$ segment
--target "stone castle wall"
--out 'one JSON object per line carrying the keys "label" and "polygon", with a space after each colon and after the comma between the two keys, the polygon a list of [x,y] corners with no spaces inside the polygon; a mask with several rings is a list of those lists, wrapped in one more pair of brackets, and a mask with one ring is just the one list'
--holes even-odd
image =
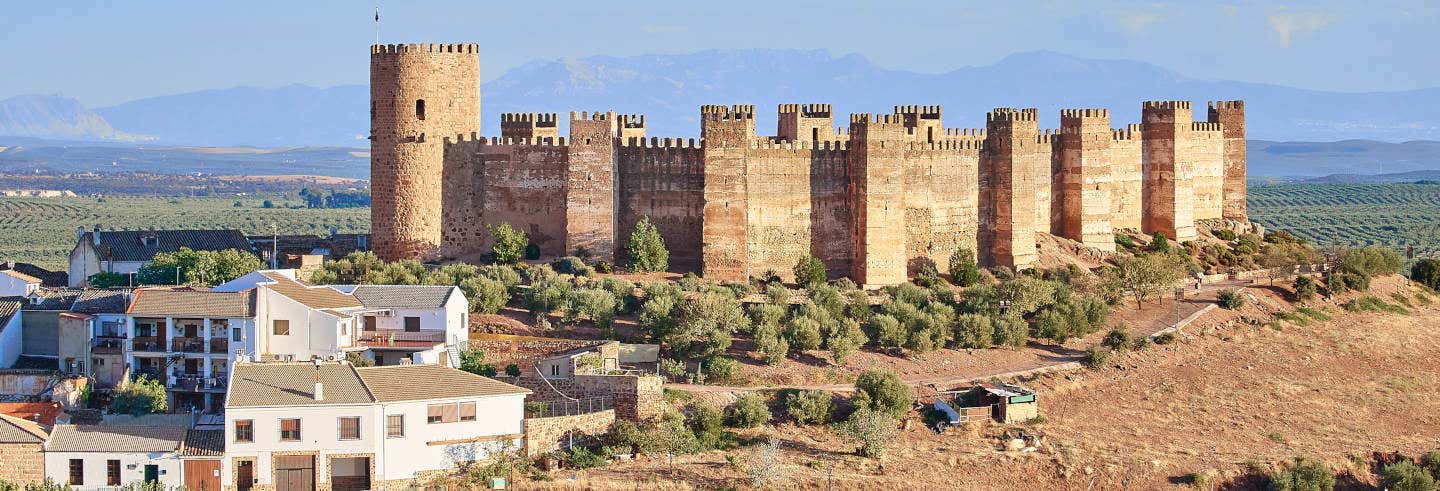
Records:
{"label": "stone castle wall", "polygon": [[[851,114],[848,127],[836,128],[829,104],[780,104],[775,137],[756,134],[753,106],[703,106],[700,112],[701,140],[647,137],[643,115],[571,113],[565,137],[556,114],[502,114],[500,138],[479,137],[478,108],[478,56],[471,48],[372,47],[372,81],[379,81],[372,159],[377,250],[383,257],[466,257],[489,250],[488,226],[504,222],[525,231],[546,256],[569,255],[582,248],[597,259],[625,262],[624,244],[637,222],[648,216],[666,240],[674,270],[699,272],[712,279],[738,281],[773,272],[788,280],[798,259],[813,255],[826,264],[828,274],[875,286],[899,283],[930,265],[944,272],[952,251],[970,247],[985,265],[1026,267],[1037,261],[1036,234],[1047,233],[1068,237],[1095,249],[1112,250],[1115,229],[1137,229],[1183,241],[1195,238],[1195,219],[1244,217],[1244,102],[1211,102],[1205,121],[1193,121],[1189,101],[1144,102],[1142,122],[1114,130],[1106,109],[1064,110],[1060,129],[1042,129],[1036,109],[998,108],[988,114],[984,129],[944,128],[940,106],[895,106],[893,114]],[[417,120],[410,96],[447,103],[427,103],[425,121]]]}

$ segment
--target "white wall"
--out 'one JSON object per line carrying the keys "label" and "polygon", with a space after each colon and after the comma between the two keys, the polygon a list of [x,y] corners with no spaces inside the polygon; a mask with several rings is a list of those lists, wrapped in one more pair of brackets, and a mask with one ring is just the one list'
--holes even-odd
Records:
{"label": "white wall", "polygon": [[[113,459],[121,460],[121,485],[142,481],[144,477],[144,469],[146,465],[157,465],[160,470],[159,481],[167,487],[183,485],[182,464],[173,452],[157,453],[59,452],[45,452],[46,476],[59,484],[69,483],[69,463],[71,459],[82,459],[84,463],[84,485],[71,487],[76,491],[103,490],[115,489],[115,487],[107,485],[107,461]],[[132,464],[136,465],[134,469],[127,468]]]}
{"label": "white wall", "polygon": [[[324,471],[326,461],[331,454],[377,453],[378,442],[383,436],[383,419],[379,417],[379,406],[372,404],[351,405],[299,406],[266,408],[227,408],[225,415],[226,456],[222,464],[222,483],[233,483],[233,459],[237,457],[251,457],[255,459],[254,473],[258,484],[272,484],[272,452],[299,451],[319,451],[320,455],[316,462],[320,482],[329,482],[329,477]],[[340,440],[338,418],[356,416],[361,418],[361,438],[357,440]],[[297,442],[280,442],[280,419],[301,418],[301,440]],[[234,421],[253,420],[254,443],[236,443]]]}
{"label": "white wall", "polygon": [[101,271],[99,261],[91,242],[81,242],[77,241],[76,247],[72,251],[69,258],[69,287],[81,287],[89,277]]}
{"label": "white wall", "polygon": [[23,350],[23,333],[22,320],[23,310],[18,310],[0,330],[0,368],[8,368],[14,365]]}
{"label": "white wall", "polygon": [[39,287],[39,283],[30,283],[26,281],[7,274],[0,274],[0,296],[27,296]]}
{"label": "white wall", "polygon": [[[405,438],[388,438],[383,440],[383,452],[382,467],[378,470],[386,480],[413,478],[416,472],[451,468],[459,460],[484,460],[490,452],[508,442],[511,448],[520,450],[524,442],[519,438],[502,442],[493,441],[463,444],[429,445],[430,442],[471,439],[488,436],[512,434],[523,434],[523,394],[476,398],[461,398],[384,404],[384,415],[401,414],[405,416],[406,429]],[[467,402],[477,402],[476,421],[426,424],[428,404]]]}
{"label": "white wall", "polygon": [[[257,308],[258,317],[256,329],[258,354],[291,355],[298,361],[308,360],[314,356],[327,357],[340,352],[341,347],[350,345],[357,323],[350,318],[342,319],[310,308],[272,290],[263,287],[258,289]],[[278,319],[289,320],[290,335],[274,335],[273,321]],[[348,323],[347,336],[339,335],[341,322]]]}

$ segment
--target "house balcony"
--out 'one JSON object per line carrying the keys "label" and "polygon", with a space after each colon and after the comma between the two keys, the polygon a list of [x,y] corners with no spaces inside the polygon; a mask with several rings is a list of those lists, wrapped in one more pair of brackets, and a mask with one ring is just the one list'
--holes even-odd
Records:
{"label": "house balcony", "polygon": [[228,339],[223,337],[210,338],[209,349],[209,353],[214,354],[228,354]]}
{"label": "house balcony", "polygon": [[429,348],[446,342],[446,332],[425,330],[419,331],[407,331],[391,329],[383,329],[379,330],[360,330],[356,345],[374,348]]}
{"label": "house balcony", "polygon": [[92,350],[96,353],[102,353],[117,354],[123,352],[125,339],[121,338],[114,338],[96,337],[92,342]]}
{"label": "house balcony", "polygon": [[175,352],[192,353],[204,353],[206,346],[204,338],[196,337],[176,337],[171,340],[171,351]]}
{"label": "house balcony", "polygon": [[167,385],[172,391],[189,392],[218,391],[222,391],[226,390],[229,375],[225,372],[216,371],[212,376],[205,376],[197,374],[179,374],[170,381]]}
{"label": "house balcony", "polygon": [[139,352],[166,352],[166,347],[163,338],[154,336],[138,336],[133,339],[132,350]]}

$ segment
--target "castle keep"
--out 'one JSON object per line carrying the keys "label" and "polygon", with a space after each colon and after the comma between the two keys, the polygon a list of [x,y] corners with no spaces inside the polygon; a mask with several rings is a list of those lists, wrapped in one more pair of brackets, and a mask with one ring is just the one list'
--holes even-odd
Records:
{"label": "castle keep", "polygon": [[696,271],[711,279],[740,281],[772,270],[786,278],[798,259],[811,254],[823,261],[832,277],[847,276],[864,285],[897,284],[928,262],[944,270],[955,247],[974,249],[983,265],[1025,267],[1037,261],[1036,233],[1055,234],[1101,250],[1114,250],[1113,230],[1131,228],[1185,242],[1196,238],[1196,219],[1245,219],[1245,109],[1242,101],[1210,102],[1205,121],[1194,121],[1190,101],[1145,101],[1141,123],[1114,130],[1107,109],[1062,110],[1060,129],[1039,129],[1037,109],[998,108],[987,114],[985,129],[945,128],[940,106],[895,106],[892,114],[853,114],[838,128],[830,104],[781,104],[775,136],[757,135],[754,105],[700,107],[701,139],[648,137],[643,116],[571,111],[566,135],[561,135],[558,114],[503,114],[500,137],[481,137],[478,48],[475,44],[372,45],[372,231],[375,251],[385,259],[467,256],[489,249],[487,226],[504,222],[525,231],[546,256],[568,255],[582,247],[596,258],[615,262],[636,222],[648,216],[667,241],[673,269]]}

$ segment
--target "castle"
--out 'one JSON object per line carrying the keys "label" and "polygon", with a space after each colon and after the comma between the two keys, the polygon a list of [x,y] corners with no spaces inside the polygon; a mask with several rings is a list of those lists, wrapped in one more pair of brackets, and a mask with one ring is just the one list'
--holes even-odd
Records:
{"label": "castle", "polygon": [[945,271],[950,253],[960,246],[976,251],[980,264],[1023,268],[1037,261],[1037,232],[1066,237],[1093,248],[1114,251],[1113,231],[1130,228],[1184,242],[1196,238],[1196,219],[1245,219],[1246,168],[1244,102],[1210,102],[1206,121],[1193,121],[1190,101],[1144,102],[1142,122],[1113,130],[1107,109],[1064,109],[1059,130],[1039,129],[1037,109],[998,108],[987,114],[985,129],[944,128],[940,106],[896,106],[892,114],[854,114],[838,129],[828,104],[781,104],[775,136],[756,135],[753,106],[701,106],[701,139],[648,137],[643,115],[570,112],[567,135],[560,135],[557,114],[503,114],[499,138],[481,136],[478,46],[474,44],[373,45],[371,49],[372,247],[384,259],[460,257],[489,249],[487,226],[504,222],[525,231],[545,256],[563,256],[583,248],[596,258],[614,262],[638,220],[648,216],[667,241],[673,268],[719,280],[742,281],[772,270],[787,278],[797,260],[810,254],[822,260],[832,277],[846,276],[870,286],[900,283],[928,262]]}

